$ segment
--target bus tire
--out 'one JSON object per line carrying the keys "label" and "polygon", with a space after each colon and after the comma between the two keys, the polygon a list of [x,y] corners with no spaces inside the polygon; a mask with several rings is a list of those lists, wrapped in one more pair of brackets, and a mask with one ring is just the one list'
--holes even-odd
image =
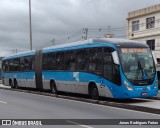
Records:
{"label": "bus tire", "polygon": [[97,100],[99,100],[99,94],[98,89],[95,83],[92,83],[89,87],[89,95],[90,95],[92,99]]}
{"label": "bus tire", "polygon": [[9,82],[9,86],[12,88],[14,88],[12,80],[10,78]]}
{"label": "bus tire", "polygon": [[58,93],[56,85],[54,81],[51,81],[50,83],[50,87],[51,93],[56,94]]}
{"label": "bus tire", "polygon": [[18,84],[16,78],[14,81],[14,88],[18,89],[16,88],[18,88]]}

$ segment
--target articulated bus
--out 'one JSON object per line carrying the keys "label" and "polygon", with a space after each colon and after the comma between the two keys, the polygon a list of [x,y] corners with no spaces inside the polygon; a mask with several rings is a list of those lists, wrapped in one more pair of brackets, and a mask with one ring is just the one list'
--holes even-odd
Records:
{"label": "articulated bus", "polygon": [[45,48],[39,50],[20,53],[4,57],[2,66],[3,68],[3,81],[4,85],[14,88],[22,87],[35,88],[39,90],[49,90],[53,93],[66,92],[84,94],[88,94],[94,99],[99,99],[99,97],[107,97],[121,99],[136,98],[140,98],[156,96],[158,92],[158,83],[157,76],[154,59],[149,47],[145,43],[122,39],[108,38],[100,38],[96,39],[91,39],[84,41],[77,42],[64,44]]}

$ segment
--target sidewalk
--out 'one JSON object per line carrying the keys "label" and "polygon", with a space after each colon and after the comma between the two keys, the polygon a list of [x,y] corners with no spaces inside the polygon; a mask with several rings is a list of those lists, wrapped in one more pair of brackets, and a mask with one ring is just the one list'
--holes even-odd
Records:
{"label": "sidewalk", "polygon": [[157,97],[160,97],[160,91],[159,89]]}
{"label": "sidewalk", "polygon": [[4,86],[4,85],[0,83],[0,88],[12,88],[9,86]]}

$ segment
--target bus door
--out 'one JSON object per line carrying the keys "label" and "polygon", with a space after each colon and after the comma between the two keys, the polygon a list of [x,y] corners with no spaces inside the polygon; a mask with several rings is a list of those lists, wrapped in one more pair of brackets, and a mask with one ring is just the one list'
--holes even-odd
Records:
{"label": "bus door", "polygon": [[24,74],[23,78],[24,76],[25,86],[26,87],[35,88],[34,72],[33,69],[34,57],[32,56],[27,56],[25,57],[24,58],[24,62],[25,70],[23,76]]}
{"label": "bus door", "polygon": [[18,85],[22,87],[25,87],[25,80],[24,76],[25,72],[24,73],[25,70],[24,57],[21,57],[20,60],[20,67],[21,73],[20,71],[19,79],[17,79],[17,81],[19,84]]}

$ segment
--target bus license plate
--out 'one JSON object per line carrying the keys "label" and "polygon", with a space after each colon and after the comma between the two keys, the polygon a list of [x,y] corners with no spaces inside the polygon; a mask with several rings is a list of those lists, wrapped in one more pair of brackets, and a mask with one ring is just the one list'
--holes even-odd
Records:
{"label": "bus license plate", "polygon": [[140,95],[144,96],[148,95],[148,92],[142,92],[142,94]]}

